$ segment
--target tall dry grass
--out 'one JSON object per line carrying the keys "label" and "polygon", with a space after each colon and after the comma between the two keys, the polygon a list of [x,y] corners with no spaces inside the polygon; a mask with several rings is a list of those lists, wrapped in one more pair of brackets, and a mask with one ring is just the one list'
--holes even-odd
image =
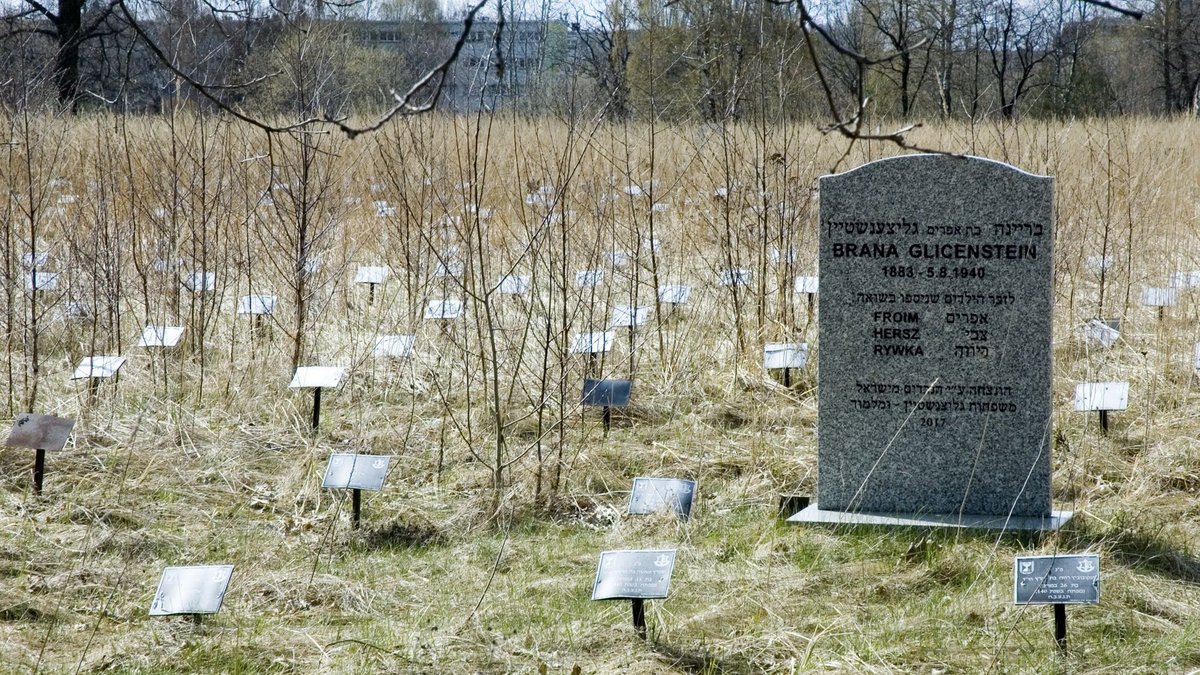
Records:
{"label": "tall dry grass", "polygon": [[[79,419],[73,443],[50,456],[45,496],[29,492],[30,451],[0,449],[0,661],[6,670],[154,672],[546,672],[1074,671],[1116,668],[1177,672],[1200,667],[1196,489],[1200,479],[1192,346],[1197,342],[1195,290],[1161,319],[1138,302],[1143,286],[1166,286],[1170,272],[1195,270],[1200,174],[1198,122],[1136,119],[921,127],[912,137],[921,146],[988,157],[1056,178],[1054,505],[1079,514],[1067,531],[1041,538],[936,532],[789,528],[776,523],[776,497],[815,488],[815,368],[789,391],[759,368],[763,341],[816,341],[816,320],[790,291],[794,275],[815,273],[817,177],[899,152],[885,143],[846,144],[803,125],[694,127],[523,119],[420,117],[352,142],[328,134],[274,138],[212,118],[31,118],[5,117],[1,161],[5,343],[0,388],[8,419],[25,407]],[[603,328],[614,304],[654,305],[655,286],[679,282],[695,287],[689,305],[619,339],[600,370],[634,380],[634,403],[605,435],[596,413],[577,407],[584,363],[566,350],[573,333]],[[1011,563],[1016,552],[1098,550],[1105,574],[1102,605],[1071,610],[1070,651],[1055,653],[1048,611],[1011,606]],[[670,600],[650,604],[651,640],[635,640],[625,604],[586,602],[599,550],[657,546],[680,549]],[[223,613],[200,624],[145,616],[163,565],[230,562],[237,567]],[[318,488],[330,451],[393,454],[386,491],[366,496],[364,529],[350,530],[347,497]],[[687,524],[622,516],[631,477],[674,474],[699,480],[698,512]],[[1130,380],[1131,406],[1102,437],[1093,418],[1069,410],[1076,381]],[[326,395],[322,432],[308,431],[309,395],[285,389],[296,360],[302,365],[344,365],[351,375],[343,389]],[[95,352],[130,356],[120,379],[91,392],[66,378],[81,357]],[[21,254],[46,249],[63,285],[35,298],[24,292]],[[162,354],[132,347],[145,324],[187,325],[184,348]],[[238,295],[277,293],[280,308],[260,332],[234,310]],[[1077,326],[1091,317],[1123,319],[1120,342],[1100,350],[1080,340]],[[422,318],[426,301],[444,296],[466,300],[466,317],[447,331]],[[416,334],[412,360],[372,358],[376,335]],[[358,264],[389,264],[393,275],[374,297],[349,283]],[[496,278],[509,273],[531,275],[535,291],[523,300],[495,295]],[[193,295],[178,280],[193,269],[217,273],[216,293]],[[718,273],[731,266],[752,270],[747,288],[720,287]],[[574,272],[602,268],[607,281],[595,290],[575,288]],[[1101,254],[1115,259],[1102,280],[1084,261]],[[464,267],[458,279],[437,276],[438,264]],[[88,317],[70,317],[70,302],[87,304]],[[615,250],[632,258],[622,269],[608,255]],[[396,210],[381,218],[376,201]]]}

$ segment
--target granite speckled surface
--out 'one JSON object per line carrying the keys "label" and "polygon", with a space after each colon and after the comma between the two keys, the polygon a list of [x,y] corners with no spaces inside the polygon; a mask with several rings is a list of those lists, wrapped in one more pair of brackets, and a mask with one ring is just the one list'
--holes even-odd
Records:
{"label": "granite speckled surface", "polygon": [[911,155],[872,162],[845,173],[820,178],[820,226],[818,503],[821,509],[883,513],[1050,517],[1050,429],[1053,181],[992,160],[936,155]]}

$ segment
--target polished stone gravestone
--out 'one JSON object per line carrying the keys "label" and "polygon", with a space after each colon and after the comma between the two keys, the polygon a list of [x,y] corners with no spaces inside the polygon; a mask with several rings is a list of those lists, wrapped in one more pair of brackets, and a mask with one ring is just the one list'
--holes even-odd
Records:
{"label": "polished stone gravestone", "polygon": [[581,396],[581,404],[585,407],[602,407],[603,423],[606,431],[611,427],[611,408],[623,408],[628,406],[631,390],[631,381],[626,379],[599,379],[585,378]]}
{"label": "polished stone gravestone", "polygon": [[531,286],[531,277],[523,275],[508,275],[500,278],[497,287],[497,293],[504,295],[512,295],[517,296],[526,294],[529,290]]}
{"label": "polished stone gravestone", "polygon": [[673,306],[686,304],[690,298],[691,288],[685,285],[667,285],[660,288],[658,296],[661,304]]}
{"label": "polished stone gravestone", "polygon": [[425,320],[452,321],[460,318],[463,310],[463,304],[461,300],[453,299],[445,299],[441,300],[431,300],[427,304],[424,316]]}
{"label": "polished stone gravestone", "polygon": [[859,522],[1020,529],[1054,529],[1071,516],[1051,510],[1051,344],[1053,209],[1052,178],[1033,175],[991,160],[943,155],[912,155],[876,161],[820,180],[818,452],[817,501],[789,520],[796,522]]}
{"label": "polished stone gravestone", "polygon": [[628,513],[634,515],[643,515],[671,511],[684,521],[689,518],[695,494],[695,481],[685,479],[636,477],[633,482],[628,509]]}
{"label": "polished stone gravestone", "polygon": [[205,615],[217,613],[221,607],[233,573],[234,565],[197,565],[165,567],[149,611],[150,616],[187,615]]}
{"label": "polished stone gravestone", "polygon": [[651,315],[653,308],[649,306],[643,306],[635,307],[624,305],[619,305],[612,308],[610,327],[615,328],[627,328],[634,329],[646,323]]}
{"label": "polished stone gravestone", "polygon": [[586,288],[598,286],[603,283],[604,273],[602,270],[582,270],[575,273],[576,285],[580,288]]}
{"label": "polished stone gravestone", "polygon": [[1108,432],[1108,412],[1113,411],[1120,411],[1128,408],[1129,382],[1096,382],[1094,383],[1082,383],[1075,385],[1074,408],[1076,412],[1098,412],[1101,427],[1104,432]]}
{"label": "polished stone gravestone", "polygon": [[191,272],[185,276],[182,282],[186,289],[194,293],[214,292],[216,285],[216,274],[213,272]]}
{"label": "polished stone gravestone", "polygon": [[311,426],[314,431],[318,428],[319,424],[321,404],[321,391],[325,388],[335,388],[340,386],[345,373],[345,368],[340,367],[316,366],[302,366],[297,368],[292,379],[289,384],[289,388],[313,388],[313,403],[311,421]]}
{"label": "polished stone gravestone", "polygon": [[60,276],[59,272],[32,271],[27,274],[25,278],[25,287],[27,291],[34,292],[50,291],[57,290]]}
{"label": "polished stone gravestone", "polygon": [[1066,604],[1098,604],[1100,600],[1100,562],[1098,554],[1058,554],[1054,555],[1019,556],[1014,559],[1014,605],[1053,605],[1055,628],[1054,636],[1058,647],[1065,650],[1067,631]]}
{"label": "polished stone gravestone", "polygon": [[41,494],[43,485],[45,469],[45,453],[50,450],[57,451],[62,450],[69,438],[76,420],[54,416],[29,413],[18,413],[6,442],[6,447],[35,449],[35,461],[33,471],[33,488],[35,494]]}
{"label": "polished stone gravestone", "polygon": [[1085,323],[1081,330],[1081,335],[1086,345],[1108,349],[1115,345],[1119,338],[1119,320],[1105,321],[1094,319]]}
{"label": "polished stone gravestone", "polygon": [[127,360],[125,356],[91,356],[84,357],[74,371],[70,379],[72,380],[89,379],[96,380],[114,377]]}
{"label": "polished stone gravestone", "polygon": [[645,599],[667,599],[676,553],[673,549],[655,550],[624,550],[606,551],[601,553],[593,586],[591,600],[631,600],[633,625],[638,636],[644,638],[646,633],[644,606]]}
{"label": "polished stone gravestone", "polygon": [[176,346],[179,342],[184,331],[184,327],[180,326],[156,326],[150,325],[145,327],[138,344],[139,347],[158,347],[167,348]]}
{"label": "polished stone gravestone", "polygon": [[750,270],[745,268],[723,269],[719,274],[718,280],[719,286],[732,287],[744,287],[750,285],[752,278],[752,274]]}
{"label": "polished stone gravestone", "polygon": [[352,524],[357,529],[361,518],[361,490],[381,491],[387,474],[390,460],[390,456],[343,453],[335,453],[330,456],[322,482],[322,487],[328,489],[352,489]]}
{"label": "polished stone gravestone", "polygon": [[415,341],[415,335],[386,335],[376,338],[375,346],[372,354],[377,357],[410,358],[413,348]]}

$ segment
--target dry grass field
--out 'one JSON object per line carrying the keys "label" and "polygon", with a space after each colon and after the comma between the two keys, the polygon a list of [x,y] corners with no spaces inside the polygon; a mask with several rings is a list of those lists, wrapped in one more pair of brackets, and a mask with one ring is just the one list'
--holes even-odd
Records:
{"label": "dry grass field", "polygon": [[[1056,178],[1054,504],[1078,515],[1063,531],[1045,535],[787,526],[776,517],[780,493],[813,494],[816,483],[816,358],[788,389],[760,366],[764,341],[816,341],[816,317],[792,290],[794,276],[816,273],[817,177],[899,152],[894,146],[823,137],[811,125],[707,127],[422,116],[350,142],[330,134],[273,137],[211,118],[16,117],[0,118],[0,222],[4,222],[0,428],[23,410],[78,419],[65,451],[49,453],[44,494],[31,493],[32,450],[0,448],[0,672],[263,673],[1189,672],[1200,668],[1200,398],[1192,349],[1200,339],[1200,289],[1185,289],[1162,317],[1139,301],[1143,287],[1166,286],[1172,272],[1200,270],[1200,122],[1132,119],[920,128],[911,137],[921,147],[988,157]],[[1055,647],[1050,608],[1012,605],[1013,555],[1097,551],[1104,571],[1101,605],[1071,608],[1068,650]],[[678,548],[670,599],[647,603],[648,640],[634,636],[627,602],[589,602],[596,562],[603,549]],[[632,336],[623,328],[597,367],[606,375],[633,379],[632,402],[605,433],[598,412],[577,405],[586,361],[568,350],[575,333],[604,329],[616,305],[651,306],[653,317]],[[146,615],[163,566],[206,563],[236,565],[223,610],[199,622]],[[319,487],[331,451],[392,455],[386,488],[364,494],[362,526],[352,530],[348,495]],[[695,512],[688,522],[624,514],[633,476],[682,476],[699,482]],[[1129,380],[1130,405],[1102,435],[1095,416],[1072,412],[1073,386],[1091,380]],[[309,430],[311,393],[286,388],[296,364],[347,367],[343,388],[325,392],[320,430]],[[94,388],[68,379],[80,359],[94,353],[129,357],[118,378]],[[1120,340],[1107,350],[1081,340],[1079,326],[1096,317],[1122,319]],[[186,326],[182,346],[164,351],[133,346],[148,324]],[[48,252],[43,270],[61,273],[57,289],[28,293],[23,254]],[[279,307],[259,325],[235,312],[239,295],[277,294]],[[373,357],[378,335],[416,335],[411,359]],[[464,317],[446,325],[422,319],[429,299],[463,299]],[[690,302],[674,310],[655,302],[655,289],[670,282],[692,286]],[[373,292],[351,282],[359,265],[388,265],[392,275]],[[533,290],[519,298],[498,293],[499,277],[528,274]],[[179,280],[195,270],[216,273],[215,291],[193,294]],[[749,286],[721,286],[718,275],[730,267],[750,270]],[[580,289],[574,275],[589,268],[605,272],[601,286]],[[1103,254],[1114,262],[1102,277],[1085,262]]]}

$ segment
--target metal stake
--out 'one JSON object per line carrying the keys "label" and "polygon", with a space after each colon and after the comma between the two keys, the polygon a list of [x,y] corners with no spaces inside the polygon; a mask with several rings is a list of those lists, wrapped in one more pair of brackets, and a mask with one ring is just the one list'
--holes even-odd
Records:
{"label": "metal stake", "polygon": [[315,432],[318,428],[320,416],[321,394],[322,387],[316,387],[314,390],[312,416],[311,422],[312,430]]}
{"label": "metal stake", "polygon": [[355,487],[352,491],[352,521],[354,529],[358,529],[360,523],[361,513],[361,490]]}
{"label": "metal stake", "polygon": [[1099,419],[1101,428],[1103,433],[1107,435],[1109,429],[1109,425],[1108,412],[1110,411],[1104,410],[1099,410]]}
{"label": "metal stake", "polygon": [[1067,621],[1065,604],[1054,604],[1053,607],[1055,623],[1055,640],[1059,649],[1065,651],[1066,647]]}
{"label": "metal stake", "polygon": [[645,640],[647,633],[646,628],[644,600],[639,598],[637,599],[632,599],[632,620],[635,631],[638,637]]}
{"label": "metal stake", "polygon": [[45,449],[36,449],[35,454],[35,461],[33,470],[34,494],[39,495],[42,493],[46,453]]}

